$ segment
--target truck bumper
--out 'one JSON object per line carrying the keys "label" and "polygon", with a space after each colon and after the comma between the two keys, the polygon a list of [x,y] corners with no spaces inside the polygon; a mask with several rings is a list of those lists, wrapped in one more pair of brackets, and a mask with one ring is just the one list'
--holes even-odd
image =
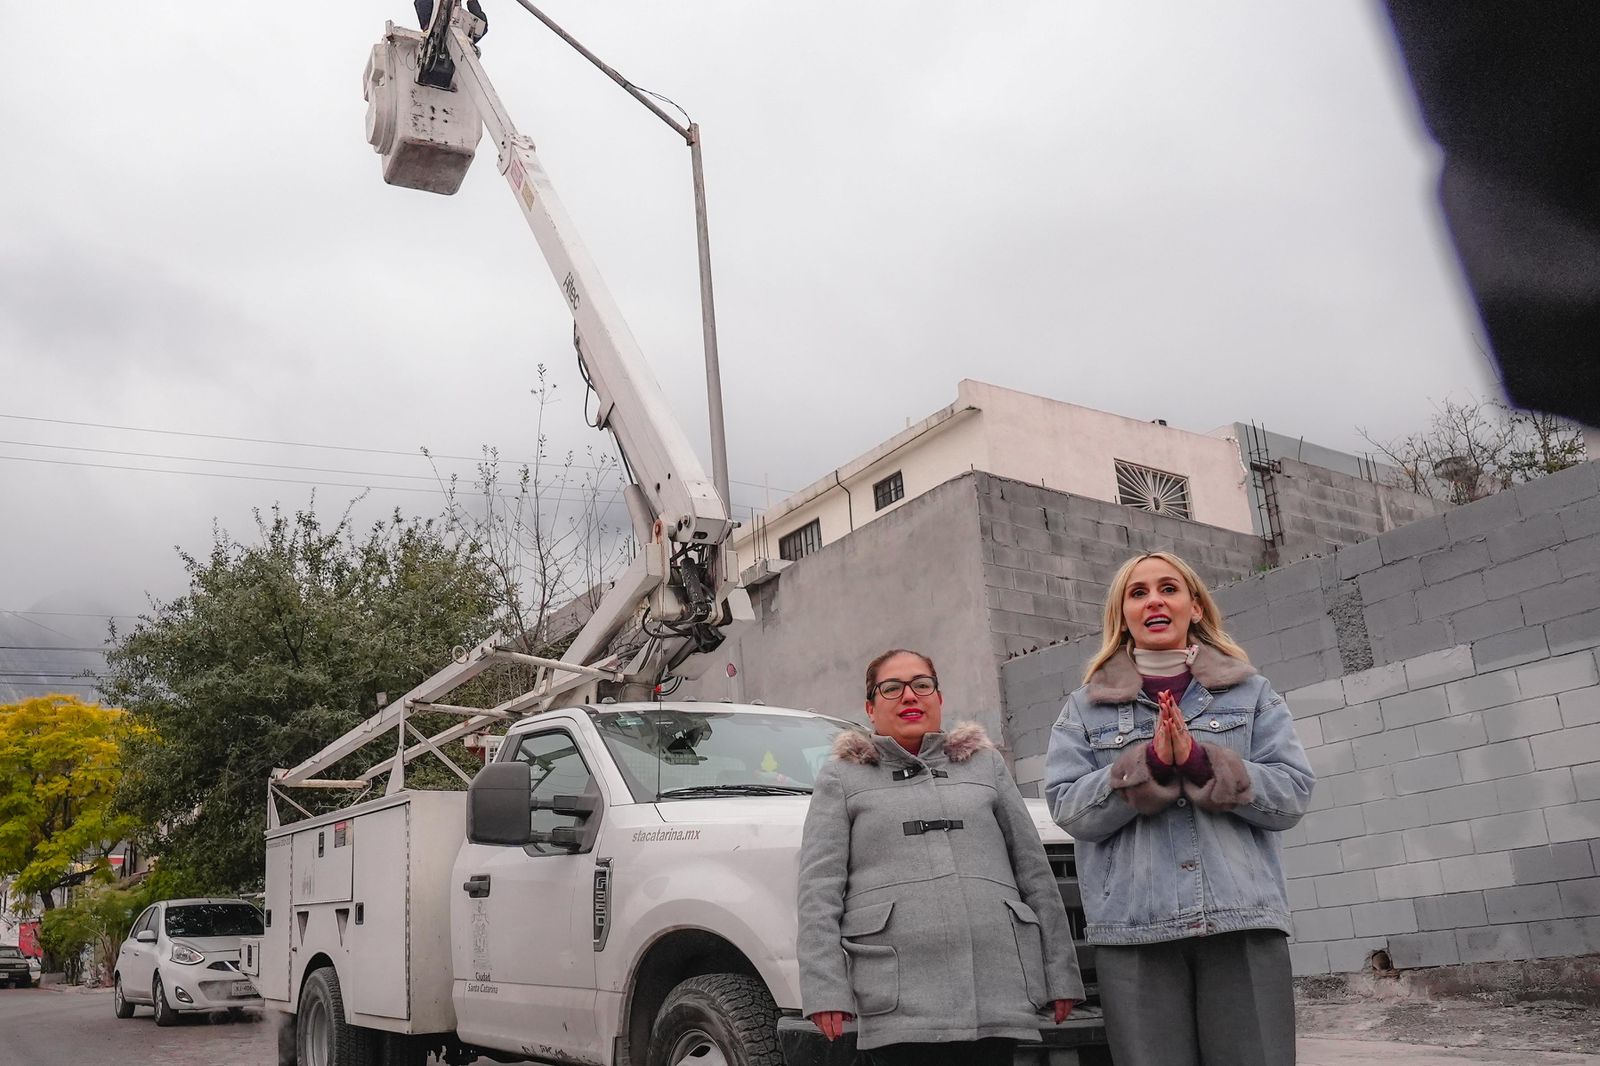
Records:
{"label": "truck bumper", "polygon": [[[1041,1042],[1019,1044],[1014,1059],[1015,1066],[1111,1066],[1103,1019],[1098,1007],[1079,1006],[1064,1025],[1044,1027]],[[785,1066],[854,1066],[856,1059],[854,1032],[847,1032],[837,1041],[829,1042],[811,1022],[797,1017],[780,1018],[778,1030]]]}

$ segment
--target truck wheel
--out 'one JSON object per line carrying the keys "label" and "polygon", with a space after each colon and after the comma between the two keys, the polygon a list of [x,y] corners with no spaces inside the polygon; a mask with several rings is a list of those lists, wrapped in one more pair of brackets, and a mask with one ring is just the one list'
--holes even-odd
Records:
{"label": "truck wheel", "polygon": [[646,1055],[646,1066],[783,1066],[777,1035],[778,1008],[760,979],[739,974],[715,974],[690,978],[677,985],[667,997],[654,1022]]}
{"label": "truck wheel", "polygon": [[375,1033],[347,1022],[338,978],[331,966],[314,970],[306,979],[301,994],[296,1022],[296,1050],[299,1066],[378,1066]]}
{"label": "truck wheel", "polygon": [[127,1019],[132,1017],[134,1013],[134,1005],[125,998],[122,982],[119,973],[114,978],[113,1004],[115,1017],[119,1019]]}
{"label": "truck wheel", "polygon": [[166,998],[162,981],[159,975],[154,978],[152,992],[152,1001],[155,1018],[155,1024],[159,1027],[165,1027],[177,1024],[179,1020],[177,1012],[171,1007]]}

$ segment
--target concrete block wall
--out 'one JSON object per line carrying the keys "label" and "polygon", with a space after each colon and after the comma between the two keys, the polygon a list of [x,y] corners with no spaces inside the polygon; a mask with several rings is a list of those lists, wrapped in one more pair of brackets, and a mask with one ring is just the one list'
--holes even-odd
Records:
{"label": "concrete block wall", "polygon": [[[1444,514],[1426,518],[1343,550],[1241,581],[1217,591],[1231,631],[1288,701],[1319,778],[1311,815],[1283,838],[1296,929],[1291,951],[1298,974],[1359,970],[1379,948],[1401,967],[1600,953],[1600,465],[1587,463]],[[1098,641],[1090,636],[1012,660],[1003,669],[1006,717],[1019,779],[1036,794],[1050,727]]]}
{"label": "concrete block wall", "polygon": [[1277,460],[1278,469],[1270,475],[1285,541],[1279,548],[1279,559],[1286,563],[1329,552],[1365,540],[1425,517],[1445,512],[1450,505],[1391,485],[1383,484],[1317,465],[1284,458]]}

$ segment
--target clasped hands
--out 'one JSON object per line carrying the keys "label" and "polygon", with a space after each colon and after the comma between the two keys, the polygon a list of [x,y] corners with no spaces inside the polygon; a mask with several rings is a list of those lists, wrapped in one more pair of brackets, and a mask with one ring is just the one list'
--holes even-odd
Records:
{"label": "clasped hands", "polygon": [[1176,701],[1170,692],[1164,691],[1159,694],[1159,716],[1152,742],[1156,756],[1162,763],[1173,766],[1181,765],[1187,762],[1193,750],[1194,741]]}
{"label": "clasped hands", "polygon": [[[854,1019],[854,1014],[842,1011],[822,1011],[808,1016],[811,1020],[829,1041],[837,1040],[843,1033],[845,1023]],[[1055,1024],[1061,1024],[1069,1017],[1075,1001],[1067,999],[1054,1000],[1053,1007]]]}

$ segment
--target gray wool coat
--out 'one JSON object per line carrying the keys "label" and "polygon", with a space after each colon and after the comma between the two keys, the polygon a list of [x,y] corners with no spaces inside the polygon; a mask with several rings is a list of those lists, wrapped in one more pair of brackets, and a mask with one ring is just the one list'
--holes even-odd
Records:
{"label": "gray wool coat", "polygon": [[816,780],[801,847],[798,893],[798,954],[804,1015],[839,1010],[856,1015],[859,1049],[909,1042],[956,1042],[986,1038],[1037,1039],[1043,1014],[1056,999],[1083,1000],[1084,991],[1059,890],[1030,815],[999,753],[979,726],[968,723],[947,733],[927,733],[916,757],[890,738],[846,730]]}

